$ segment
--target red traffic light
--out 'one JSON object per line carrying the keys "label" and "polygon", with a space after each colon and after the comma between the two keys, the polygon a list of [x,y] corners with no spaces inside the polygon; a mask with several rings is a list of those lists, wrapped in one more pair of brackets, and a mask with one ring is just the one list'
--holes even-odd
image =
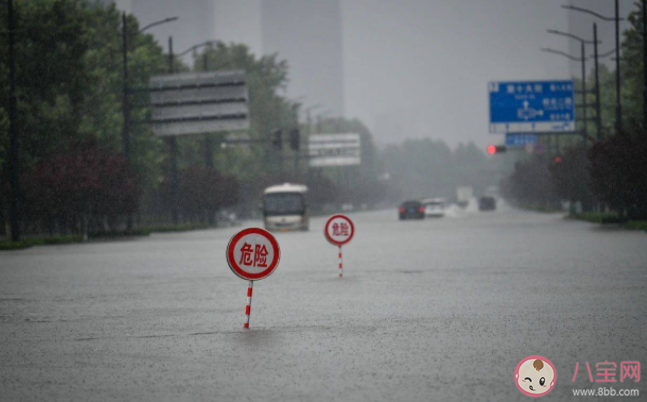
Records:
{"label": "red traffic light", "polygon": [[559,156],[555,156],[554,159],[554,163],[556,163],[557,164],[562,162],[562,158]]}
{"label": "red traffic light", "polygon": [[499,153],[505,153],[507,148],[505,147],[507,146],[498,146],[490,144],[487,148],[487,153],[491,155],[493,155]]}

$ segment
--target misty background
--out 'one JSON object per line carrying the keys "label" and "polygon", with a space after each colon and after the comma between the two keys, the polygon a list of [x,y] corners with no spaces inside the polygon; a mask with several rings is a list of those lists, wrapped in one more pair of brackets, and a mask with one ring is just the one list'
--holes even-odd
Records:
{"label": "misty background", "polygon": [[[307,184],[314,212],[392,207],[408,199],[444,198],[457,202],[459,188],[472,187],[474,197],[501,195],[518,206],[547,210],[562,210],[567,202],[582,210],[642,210],[615,188],[601,196],[616,180],[633,156],[605,162],[606,146],[633,153],[638,147],[608,135],[622,127],[621,119],[633,124],[642,108],[641,18],[632,0],[621,0],[621,80],[617,80],[613,58],[614,24],[598,20],[602,67],[599,71],[600,99],[595,98],[593,64],[587,61],[587,94],[581,95],[580,64],[569,60],[578,56],[577,41],[547,33],[551,28],[590,39],[593,16],[566,10],[564,6],[585,6],[604,16],[614,15],[613,1],[543,0],[440,1],[260,0],[225,1],[221,0],[60,0],[17,1],[16,18],[1,19],[20,23],[13,42],[16,66],[17,112],[8,117],[11,85],[0,86],[0,175],[11,178],[12,191],[1,194],[1,219],[9,219],[9,204],[22,202],[25,233],[102,233],[135,227],[187,223],[214,225],[217,216],[234,210],[244,217],[255,217],[265,187],[286,182]],[[157,75],[227,70],[245,71],[249,124],[243,132],[216,130],[164,138],[150,126],[152,108],[146,88]],[[599,104],[599,124],[581,110],[574,132],[538,135],[536,147],[514,147],[489,156],[505,138],[488,133],[488,82],[565,79],[574,78],[577,106]],[[315,133],[355,133],[360,137],[359,156],[352,164],[313,165],[308,142]],[[624,116],[615,122],[616,95],[620,86]],[[43,199],[55,200],[61,211],[41,208]],[[20,135],[20,150],[9,136],[9,126]],[[604,166],[599,175],[590,175],[592,165]],[[540,51],[544,48],[556,49],[560,56]],[[633,136],[640,137],[634,126],[627,125]],[[9,72],[8,61],[2,60],[0,67]]]}
{"label": "misty background", "polygon": [[[613,2],[604,0],[410,0],[398,2],[387,0],[332,0],[316,1],[294,0],[190,0],[179,2],[168,0],[116,0],[117,7],[134,14],[143,24],[170,16],[181,17],[176,23],[158,26],[150,32],[164,45],[171,34],[179,51],[206,40],[217,40],[246,44],[256,55],[276,53],[288,62],[290,78],[286,91],[287,97],[299,99],[306,107],[317,105],[312,111],[313,118],[323,111],[325,116],[358,118],[369,127],[379,147],[414,138],[441,139],[454,149],[459,143],[473,142],[481,149],[503,138],[488,133],[487,82],[499,80],[522,80],[561,79],[579,75],[579,63],[541,52],[540,47],[549,47],[579,55],[579,43],[546,34],[546,29],[557,29],[585,37],[591,37],[590,27],[595,17],[562,9],[564,4],[586,7],[604,15],[613,15]],[[600,53],[614,49],[614,28],[612,23],[599,23]],[[633,0],[620,0],[620,14],[626,16],[633,6]],[[611,57],[602,61],[611,66]]]}

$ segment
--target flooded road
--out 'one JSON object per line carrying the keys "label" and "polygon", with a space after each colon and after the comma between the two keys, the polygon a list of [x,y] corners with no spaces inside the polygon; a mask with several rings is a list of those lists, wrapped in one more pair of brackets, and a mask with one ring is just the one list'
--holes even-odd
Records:
{"label": "flooded road", "polygon": [[[554,363],[558,375],[550,400],[571,400],[574,388],[597,388],[582,368],[585,362],[647,361],[647,233],[601,228],[591,224],[564,220],[561,215],[513,211],[482,213],[452,209],[446,218],[399,222],[396,210],[350,214],[357,230],[353,241],[344,248],[344,278],[337,278],[337,249],[323,239],[324,218],[314,218],[307,233],[277,233],[282,252],[280,265],[272,276],[255,284],[250,330],[243,330],[247,283],[232,274],[225,260],[225,248],[231,236],[242,227],[173,234],[157,234],[134,240],[42,247],[0,254],[0,400],[255,400],[288,401],[528,400],[515,388],[514,368],[524,356],[543,355]],[[636,388],[646,394],[645,382],[618,382],[614,388]],[[261,222],[246,222],[245,226],[259,226]],[[578,361],[579,376],[572,381]]]}

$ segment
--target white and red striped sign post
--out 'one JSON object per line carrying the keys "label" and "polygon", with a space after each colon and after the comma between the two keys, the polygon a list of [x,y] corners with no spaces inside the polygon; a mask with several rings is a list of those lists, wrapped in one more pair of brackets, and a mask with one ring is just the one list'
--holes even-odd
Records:
{"label": "white and red striped sign post", "polygon": [[343,277],[343,269],[342,246],[350,241],[354,234],[354,224],[346,215],[338,214],[330,217],[326,223],[324,230],[324,234],[327,240],[332,244],[338,246],[339,270],[339,278]]}
{"label": "white and red striped sign post", "polygon": [[277,241],[270,233],[263,229],[257,228],[250,228],[240,231],[231,238],[227,247],[226,254],[227,261],[232,271],[239,277],[248,281],[247,300],[245,315],[246,313],[244,328],[248,329],[250,319],[253,284],[254,281],[263,279],[272,274],[279,264],[280,256],[280,249]]}

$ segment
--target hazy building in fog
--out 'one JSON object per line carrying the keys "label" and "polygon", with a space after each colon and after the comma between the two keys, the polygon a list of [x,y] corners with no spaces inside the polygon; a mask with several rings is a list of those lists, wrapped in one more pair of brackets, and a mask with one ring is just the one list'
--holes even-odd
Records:
{"label": "hazy building in fog", "polygon": [[[211,40],[246,44],[257,55],[279,53],[279,58],[289,61],[289,81],[287,95],[293,98],[299,98],[306,106],[321,105],[312,115],[328,110],[330,116],[344,116],[342,22],[340,0],[315,1],[311,0],[130,0],[113,0],[118,8],[136,16],[142,26],[169,17],[177,16],[180,20],[158,26],[149,30],[166,50],[169,36],[173,36],[174,52],[181,52],[196,44]],[[185,62],[192,63],[191,55],[186,55]]]}
{"label": "hazy building in fog", "polygon": [[288,95],[293,98],[303,97],[302,101],[306,106],[321,105],[313,114],[329,110],[331,116],[344,116],[342,30],[342,20],[339,0],[314,1],[310,0],[272,0],[262,2],[261,13],[263,54],[278,53],[280,58],[288,60],[290,82],[288,88]]}
{"label": "hazy building in fog", "polygon": [[226,43],[241,43],[247,45],[253,53],[259,56],[263,53],[262,48],[261,17],[261,0],[215,0],[214,7],[214,12],[215,38]]}

